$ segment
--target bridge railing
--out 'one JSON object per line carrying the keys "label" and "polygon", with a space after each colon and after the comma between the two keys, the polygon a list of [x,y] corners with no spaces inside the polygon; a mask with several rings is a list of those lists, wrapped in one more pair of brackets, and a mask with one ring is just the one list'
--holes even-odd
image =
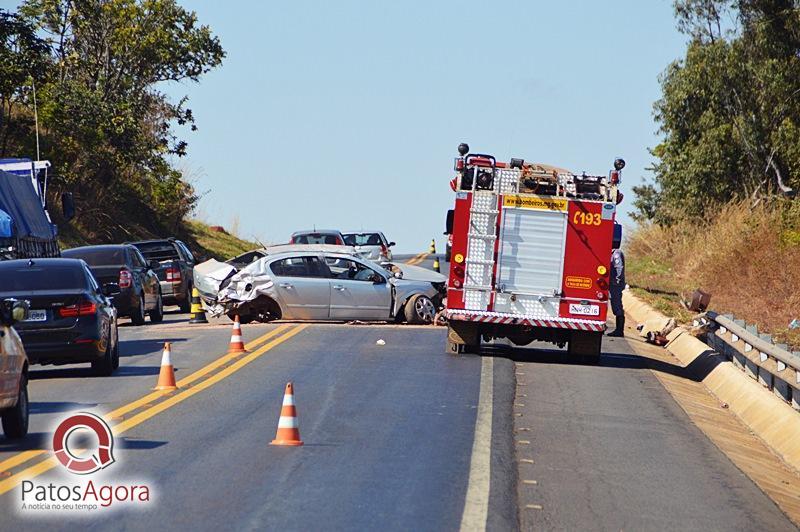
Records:
{"label": "bridge railing", "polygon": [[721,315],[710,311],[705,314],[710,321],[706,342],[716,351],[731,360],[733,364],[795,409],[800,411],[800,352],[789,350],[787,345],[774,343],[768,334],[759,333],[757,327],[731,315]]}

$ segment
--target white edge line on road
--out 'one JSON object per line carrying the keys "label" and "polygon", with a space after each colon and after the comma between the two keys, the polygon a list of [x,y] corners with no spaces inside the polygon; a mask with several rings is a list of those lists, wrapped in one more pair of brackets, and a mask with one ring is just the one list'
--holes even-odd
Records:
{"label": "white edge line on road", "polygon": [[461,521],[460,530],[465,531],[485,531],[487,523],[490,489],[491,469],[491,448],[493,405],[493,357],[482,357],[479,398],[466,497]]}

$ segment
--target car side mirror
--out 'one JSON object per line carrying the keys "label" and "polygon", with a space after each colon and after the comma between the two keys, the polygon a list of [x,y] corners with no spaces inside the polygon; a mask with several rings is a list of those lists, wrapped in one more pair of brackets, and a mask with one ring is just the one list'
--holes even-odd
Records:
{"label": "car side mirror", "polygon": [[159,261],[153,260],[149,262],[149,267],[151,270],[155,270],[161,267],[161,263]]}
{"label": "car side mirror", "polygon": [[403,278],[403,274],[402,271],[397,271],[392,275],[397,279],[401,279]]}
{"label": "car side mirror", "polygon": [[71,192],[63,192],[61,196],[62,213],[65,221],[69,222],[74,218],[75,214],[74,198]]}
{"label": "car side mirror", "polygon": [[120,287],[118,283],[107,283],[103,285],[102,290],[103,295],[110,297],[121,293]]}
{"label": "car side mirror", "polygon": [[392,247],[396,245],[396,242],[390,242],[388,245],[388,247]]}
{"label": "car side mirror", "polygon": [[19,322],[27,320],[29,316],[29,302],[25,300],[11,300],[11,311],[10,315],[12,324],[16,322]]}

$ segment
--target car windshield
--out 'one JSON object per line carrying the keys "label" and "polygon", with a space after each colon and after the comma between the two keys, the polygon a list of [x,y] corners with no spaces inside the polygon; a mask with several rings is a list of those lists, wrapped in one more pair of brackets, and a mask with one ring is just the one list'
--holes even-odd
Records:
{"label": "car windshield", "polygon": [[125,248],[121,247],[109,247],[105,248],[79,248],[62,251],[62,257],[71,258],[82,259],[90,266],[112,266],[123,265],[127,263],[126,257]]}
{"label": "car windshield", "polygon": [[379,246],[383,244],[382,240],[379,233],[346,233],[344,237],[345,244],[351,246]]}
{"label": "car windshield", "polygon": [[336,234],[328,233],[310,233],[297,235],[293,239],[293,243],[300,244],[328,244],[335,245],[340,244],[339,238]]}
{"label": "car windshield", "polygon": [[175,246],[168,242],[147,242],[145,243],[133,244],[139,249],[146,259],[151,260],[163,261],[164,260],[174,260],[179,259],[179,256]]}
{"label": "car windshield", "polygon": [[86,288],[86,277],[82,268],[76,262],[75,265],[53,265],[49,264],[45,267],[22,265],[18,267],[5,267],[0,270],[0,291],[7,292],[30,292],[40,290],[56,290],[82,288]]}

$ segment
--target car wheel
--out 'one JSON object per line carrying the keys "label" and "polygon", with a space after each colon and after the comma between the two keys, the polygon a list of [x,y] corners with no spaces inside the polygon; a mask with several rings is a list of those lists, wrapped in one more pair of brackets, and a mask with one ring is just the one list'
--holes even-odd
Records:
{"label": "car wheel", "polygon": [[192,285],[188,285],[186,293],[184,299],[178,303],[181,313],[187,313],[191,312]]}
{"label": "car wheel", "polygon": [[140,295],[138,299],[138,303],[136,307],[132,310],[131,315],[131,320],[134,325],[143,325],[145,322],[145,309],[144,296]]}
{"label": "car wheel", "polygon": [[29,421],[29,405],[27,387],[27,376],[21,375],[19,394],[16,406],[6,411],[2,414],[2,425],[5,436],[10,439],[18,439],[27,436]]}
{"label": "car wheel", "polygon": [[428,324],[432,323],[436,312],[435,306],[430,298],[422,294],[416,294],[406,303],[404,311],[407,322],[413,324]]}
{"label": "car wheel", "polygon": [[106,351],[101,359],[92,362],[91,365],[93,371],[96,376],[111,376],[114,370],[113,351],[110,340],[106,350]]}
{"label": "car wheel", "polygon": [[160,290],[157,297],[156,305],[154,309],[149,312],[150,319],[151,323],[159,323],[163,321],[164,314],[163,305],[163,300]]}

